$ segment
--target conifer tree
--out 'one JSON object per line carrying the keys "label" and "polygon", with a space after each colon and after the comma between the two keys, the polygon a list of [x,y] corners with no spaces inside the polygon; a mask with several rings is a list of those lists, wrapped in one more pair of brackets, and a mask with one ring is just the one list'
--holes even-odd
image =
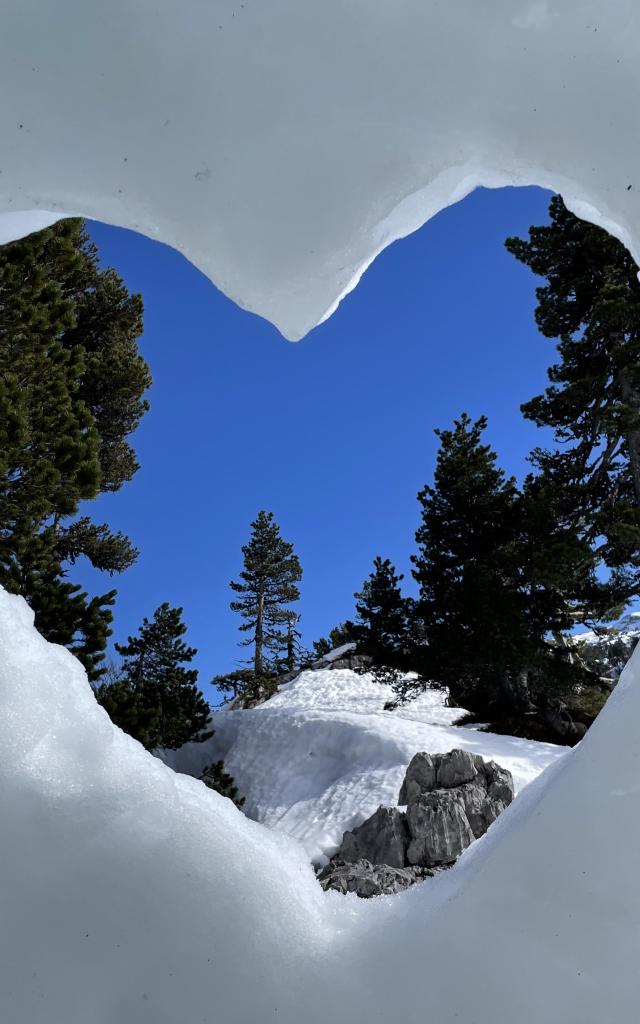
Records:
{"label": "conifer tree", "polygon": [[220,760],[204,768],[200,776],[200,780],[204,782],[207,787],[232,800],[240,810],[243,806],[245,802],[245,797],[240,797],[238,789],[231,775],[224,770],[224,763]]}
{"label": "conifer tree", "polygon": [[[89,240],[81,220],[68,220],[0,248],[0,584],[25,596],[35,610],[37,627],[47,636],[70,647],[83,660],[92,678],[96,678],[109,630],[113,592],[91,599],[65,578],[68,566],[84,555],[98,568],[111,572],[124,570],[137,557],[129,539],[85,518],[73,523],[80,501],[117,489],[136,472],[137,462],[127,439],[147,407],[143,395],[150,382],[148,368],[138,353],[136,341],[142,329],[141,297],[130,294],[114,270],[100,270],[97,249]],[[59,612],[68,597],[64,615]]]}
{"label": "conifer tree", "polygon": [[288,606],[300,598],[298,584],[302,576],[301,566],[292,544],[284,540],[271,512],[260,511],[256,519],[251,525],[251,538],[242,549],[244,562],[239,581],[231,582],[231,589],[240,596],[230,604],[231,609],[239,613],[244,620],[239,629],[248,636],[240,644],[253,647],[253,670],[257,681],[268,677],[281,652],[287,650],[287,638],[292,611]]}
{"label": "conifer tree", "polygon": [[387,678],[388,672],[403,667],[408,653],[409,635],[409,602],[403,597],[400,587],[403,575],[398,573],[390,561],[377,556],[374,560],[374,569],[363,585],[361,591],[355,594],[357,619],[351,630],[360,652],[372,658],[379,677]]}
{"label": "conifer tree", "polygon": [[[469,709],[497,713],[505,707],[525,709],[531,705],[531,685],[540,678],[559,680],[569,669],[563,650],[556,651],[547,644],[545,636],[557,610],[553,603],[546,608],[527,577],[521,525],[522,511],[516,484],[497,465],[496,454],[481,440],[486,424],[484,416],[474,423],[465,414],[455,421],[453,429],[437,431],[440,441],[433,486],[426,486],[418,496],[422,507],[422,522],[416,534],[418,553],[412,558],[419,594],[416,610],[426,641],[413,653],[423,680],[448,687],[457,703]],[[396,688],[402,697],[403,681]]]}
{"label": "conifer tree", "polygon": [[322,637],[318,640],[313,642],[313,652],[316,658],[321,658],[328,654],[332,651],[348,643],[355,642],[354,625],[350,620],[346,620],[330,630],[328,637]]}
{"label": "conifer tree", "polygon": [[[583,588],[577,587],[576,562],[570,555],[565,575],[576,622],[617,615],[630,598],[640,593],[640,285],[636,263],[622,244],[601,229],[570,214],[559,196],[550,200],[550,225],[531,227],[528,240],[508,238],[506,249],[548,282],[537,289],[536,321],[542,334],[557,341],[559,361],[549,369],[549,387],[522,407],[526,417],[553,430],[556,449],[537,449],[531,458],[537,473],[529,480],[530,498],[543,491],[545,503],[553,507],[556,521],[564,526],[571,549],[578,543],[587,552],[587,563],[599,566],[602,585],[596,586],[590,573]],[[558,577],[557,561],[545,560]]]}
{"label": "conifer tree", "polygon": [[155,612],[151,622],[146,617],[135,638],[130,636],[124,645],[116,644],[116,649],[123,659],[120,677],[115,683],[101,685],[96,691],[96,698],[106,709],[114,722],[137,739],[148,749],[166,748],[175,749],[190,741],[207,739],[212,733],[204,733],[211,711],[197,685],[197,670],[186,668],[197,652],[182,640],[186,631],[181,608],[172,608],[165,602]]}

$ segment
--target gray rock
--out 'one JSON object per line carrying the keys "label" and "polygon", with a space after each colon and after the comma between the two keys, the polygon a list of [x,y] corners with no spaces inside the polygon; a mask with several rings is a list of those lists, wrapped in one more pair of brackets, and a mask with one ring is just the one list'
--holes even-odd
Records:
{"label": "gray rock", "polygon": [[414,867],[396,868],[383,864],[373,864],[364,858],[350,864],[335,858],[318,873],[318,879],[324,891],[332,889],[344,894],[353,893],[363,898],[397,893],[425,878],[435,874],[437,870]]}
{"label": "gray rock", "polygon": [[473,781],[478,773],[473,754],[455,748],[447,754],[436,756],[437,769],[437,788],[451,789]]}
{"label": "gray rock", "polygon": [[413,757],[407,769],[399,796],[398,803],[403,806],[410,803],[421,795],[430,792],[436,787],[437,777],[436,763],[434,757],[424,752],[420,752]]}
{"label": "gray rock", "polygon": [[336,855],[320,876],[322,886],[366,896],[395,892],[452,864],[473,841],[483,835],[497,817],[514,798],[512,775],[494,762],[485,762],[482,757],[458,749],[445,754],[430,755],[422,752],[415,755],[408,767],[398,801],[407,808],[405,813],[398,808],[381,807],[357,828],[344,834],[342,844]]}
{"label": "gray rock", "polygon": [[344,833],[339,855],[343,861],[353,863],[362,859],[377,864],[384,864],[400,868],[406,864],[406,851],[409,840],[405,816],[398,808],[386,808],[381,806],[374,814],[361,825],[352,831]]}
{"label": "gray rock", "polygon": [[470,824],[466,813],[464,797],[460,790],[437,790],[420,797],[408,805],[406,816],[410,837],[410,842],[407,851],[407,860],[409,864],[432,868],[439,865],[447,865],[453,863],[463,851],[476,838]]}

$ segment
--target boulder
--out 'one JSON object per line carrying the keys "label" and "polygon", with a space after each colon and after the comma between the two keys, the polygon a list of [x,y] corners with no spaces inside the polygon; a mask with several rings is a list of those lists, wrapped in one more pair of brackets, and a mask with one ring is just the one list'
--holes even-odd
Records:
{"label": "boulder", "polygon": [[437,775],[436,763],[434,757],[424,752],[415,754],[408,767],[400,792],[398,802],[400,806],[405,806],[423,794],[430,792],[436,787]]}
{"label": "boulder", "polygon": [[338,856],[345,862],[354,863],[363,859],[375,864],[383,864],[400,868],[406,865],[406,852],[409,840],[405,815],[397,808],[386,808],[381,805],[374,814],[356,829],[344,833]]}
{"label": "boulder", "polygon": [[410,803],[407,809],[406,816],[410,839],[407,851],[407,860],[410,865],[432,868],[441,865],[451,865],[476,837],[471,827],[466,813],[464,795],[458,790],[436,790]]}
{"label": "boulder", "polygon": [[451,789],[473,781],[478,773],[474,755],[460,749],[455,749],[445,755],[436,755],[435,759],[437,771],[437,788]]}
{"label": "boulder", "polygon": [[494,762],[460,749],[444,754],[417,753],[408,766],[398,800],[406,809],[379,807],[375,813],[358,827],[344,834],[340,849],[319,876],[322,887],[369,896],[395,892],[452,864],[473,841],[483,835],[497,817],[514,798],[512,775]]}
{"label": "boulder", "polygon": [[318,880],[325,891],[331,889],[344,894],[353,893],[363,898],[397,893],[419,881],[435,874],[437,869],[427,869],[415,867],[396,868],[383,864],[374,864],[364,859],[349,863],[334,858],[318,873]]}

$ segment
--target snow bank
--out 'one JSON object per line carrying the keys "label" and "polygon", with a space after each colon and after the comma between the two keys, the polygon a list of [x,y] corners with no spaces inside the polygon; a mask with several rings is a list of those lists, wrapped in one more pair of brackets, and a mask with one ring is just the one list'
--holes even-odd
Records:
{"label": "snow bank", "polygon": [[195,780],[177,775],[116,729],[95,702],[80,666],[67,652],[40,639],[24,601],[0,591],[0,818],[3,827],[0,881],[0,1018],[4,1024],[245,1024],[274,1020],[285,1024],[403,1020],[407,1024],[537,1024],[541,1021],[620,1024],[636,1020],[640,912],[636,853],[640,829],[639,658],[634,656],[611,700],[583,743],[534,781],[452,871],[398,896],[365,902],[321,892],[302,845],[251,821]]}
{"label": "snow bank", "polygon": [[214,716],[215,736],[205,744],[190,744],[178,751],[164,753],[166,761],[178,770],[199,776],[204,766],[222,758],[246,800],[244,810],[250,817],[300,840],[314,863],[323,863],[339,846],[344,831],[361,823],[381,805],[396,805],[401,783],[411,758],[420,749],[439,754],[459,747],[495,760],[513,773],[516,793],[567,751],[564,747],[475,731],[453,724],[465,713],[445,706],[443,693],[432,691],[393,713],[383,711],[384,703],[394,697],[390,687],[375,683],[369,675],[359,675],[347,669],[306,672],[266,703],[248,711],[218,711]]}
{"label": "snow bank", "polygon": [[7,0],[0,16],[0,215],[18,209],[81,214],[139,230],[178,248],[238,303],[273,321],[287,337],[298,338],[331,312],[378,252],[478,186],[536,184],[560,191],[572,209],[612,230],[640,257],[640,7],[633,0],[459,0],[438,3],[421,0],[274,0],[268,4],[249,0],[114,0],[101,6],[81,0]]}

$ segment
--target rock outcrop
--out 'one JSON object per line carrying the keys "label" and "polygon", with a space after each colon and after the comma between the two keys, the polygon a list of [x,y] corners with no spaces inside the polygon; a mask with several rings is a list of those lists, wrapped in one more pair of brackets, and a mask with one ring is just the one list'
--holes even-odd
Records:
{"label": "rock outcrop", "polygon": [[417,867],[398,868],[384,864],[373,864],[364,858],[350,863],[334,857],[318,874],[318,879],[324,890],[333,889],[343,894],[354,893],[363,898],[397,893],[417,882],[434,875],[439,869],[428,869]]}
{"label": "rock outcrop", "polygon": [[344,893],[354,892],[363,897],[396,892],[451,865],[473,841],[483,835],[497,817],[513,799],[513,781],[510,773],[495,763],[461,750],[454,750],[446,754],[417,753],[409,764],[399,795],[399,803],[407,809],[381,807],[368,819],[352,831],[345,832],[340,849],[318,877],[325,889],[332,888]]}

